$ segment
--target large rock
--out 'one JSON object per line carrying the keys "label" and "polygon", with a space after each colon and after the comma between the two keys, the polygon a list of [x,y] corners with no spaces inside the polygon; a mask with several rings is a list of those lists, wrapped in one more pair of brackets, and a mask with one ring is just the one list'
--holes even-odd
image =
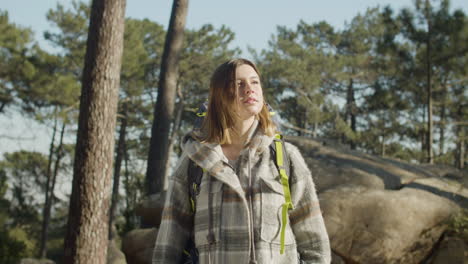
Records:
{"label": "large rock", "polygon": [[47,259],[38,259],[28,258],[24,258],[19,261],[19,264],[55,264],[55,262],[51,260]]}
{"label": "large rock", "polygon": [[419,189],[432,193],[450,200],[454,202],[463,208],[468,208],[468,189],[464,188],[463,184],[448,178],[425,178],[421,179],[417,179],[406,185],[405,187]]}
{"label": "large rock", "polygon": [[430,262],[432,264],[448,264],[446,263],[455,264],[461,264],[465,263],[465,253],[468,249],[465,249],[465,243],[461,239],[452,237],[445,237],[441,242],[440,246],[436,251],[433,258]]}
{"label": "large rock", "polygon": [[108,246],[107,264],[127,264],[125,255],[124,254],[117,246],[115,240],[110,240]]}
{"label": "large rock", "polygon": [[319,141],[297,137],[287,137],[287,140],[299,147],[308,165],[312,172],[317,189],[319,193],[325,190],[334,188],[340,185],[357,185],[369,188],[382,189],[400,189],[406,184],[419,178],[428,177],[434,177],[438,175],[397,160],[369,155],[358,151],[355,151],[344,148],[330,147],[326,141]]}
{"label": "large rock", "polygon": [[135,211],[136,215],[141,217],[141,223],[143,227],[159,227],[161,220],[162,213],[164,205],[164,201],[166,193],[164,190],[164,192],[151,195],[143,199],[137,206]]}
{"label": "large rock", "polygon": [[147,229],[141,229],[133,230],[126,234],[122,242],[122,249],[126,256],[128,263],[135,264],[151,264],[152,254],[154,247],[158,230],[155,228],[151,228]]}
{"label": "large rock", "polygon": [[455,204],[445,199],[424,191],[411,188],[405,188],[399,191],[370,189],[360,186],[350,185],[336,188],[323,192],[320,197],[322,209],[333,250],[340,256],[344,256],[349,260],[359,263],[418,263],[426,257],[445,228],[445,222],[458,208]]}
{"label": "large rock", "polygon": [[[374,156],[351,150],[334,142],[325,140],[313,140],[296,137],[288,137],[285,139],[299,147],[312,172],[318,193],[333,252],[333,264],[350,263],[403,263],[407,264],[426,263],[451,263],[442,261],[450,254],[459,254],[459,248],[456,243],[438,246],[441,236],[445,229],[446,220],[461,207],[467,207],[468,193],[468,175],[446,166],[426,165],[422,166],[393,159]],[[156,228],[131,231],[124,239],[123,247],[128,263],[151,263],[151,256],[157,232]],[[159,226],[163,204],[164,194],[151,196],[143,201],[137,210],[144,226]],[[448,250],[455,248],[457,252]]]}

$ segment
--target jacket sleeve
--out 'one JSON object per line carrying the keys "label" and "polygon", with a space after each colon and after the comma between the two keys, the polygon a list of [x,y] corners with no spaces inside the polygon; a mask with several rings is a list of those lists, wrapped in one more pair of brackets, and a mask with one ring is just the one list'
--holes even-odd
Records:
{"label": "jacket sleeve", "polygon": [[298,149],[294,145],[287,143],[286,146],[287,152],[290,159],[291,166],[290,173],[290,183],[291,197],[294,208],[289,213],[290,223],[296,239],[299,254],[303,263],[331,263],[331,252],[329,239],[321,212],[315,186],[313,182],[311,173]]}
{"label": "jacket sleeve", "polygon": [[169,179],[169,184],[165,199],[161,222],[153,252],[152,264],[165,264],[178,263],[183,253],[184,248],[188,240],[193,227],[193,215],[191,209],[189,198],[187,178],[188,157],[182,157],[178,165],[175,173]]}

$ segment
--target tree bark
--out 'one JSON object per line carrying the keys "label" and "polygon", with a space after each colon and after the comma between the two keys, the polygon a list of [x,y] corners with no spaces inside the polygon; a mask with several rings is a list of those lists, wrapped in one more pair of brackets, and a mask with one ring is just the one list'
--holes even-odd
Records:
{"label": "tree bark", "polygon": [[50,187],[48,203],[46,209],[45,220],[44,218],[45,224],[45,230],[44,235],[45,235],[44,239],[47,244],[49,225],[50,227],[51,210],[54,203],[54,196],[55,198],[54,192],[56,184],[61,161],[64,155],[63,144],[64,135],[66,127],[66,125],[65,120],[62,125],[59,142],[56,152],[56,158],[54,166],[54,170],[52,176],[51,186]]}
{"label": "tree bark", "polygon": [[178,58],[183,45],[184,30],[188,7],[188,0],[174,0],[172,10],[168,31],[166,37],[164,50],[161,65],[161,71],[158,89],[158,93],[157,102],[155,106],[148,159],[147,170],[145,181],[148,195],[157,193],[163,191],[166,184],[166,165],[168,158],[170,127],[174,114],[174,108],[178,75]]}
{"label": "tree bark", "polygon": [[[347,91],[347,99],[346,106],[347,104],[346,111],[346,122],[348,122],[348,115],[350,119],[350,126],[353,132],[356,132],[356,105],[354,87],[354,81],[351,77]],[[356,144],[354,140],[351,140],[347,139],[347,140],[350,144],[350,148],[352,149],[356,149]]]}
{"label": "tree bark", "polygon": [[[433,139],[433,129],[432,106],[433,102],[432,93],[432,86],[431,81],[432,77],[431,46],[431,39],[432,29],[431,18],[431,14],[426,14],[427,18],[427,22],[428,28],[426,57],[427,65],[427,112],[428,116],[427,125],[428,129],[427,134],[427,161],[429,164],[433,164],[433,151],[432,147]],[[426,0],[426,6],[430,5],[429,0]]]}
{"label": "tree bark", "polygon": [[124,142],[125,146],[124,147],[124,172],[125,170],[124,177],[124,183],[126,190],[125,200],[126,202],[126,208],[124,212],[125,222],[125,226],[124,230],[128,231],[132,230],[134,226],[132,216],[132,209],[133,209],[131,201],[131,197],[132,193],[130,190],[130,178],[128,164],[129,159],[128,158],[128,151],[127,147],[126,142]]}
{"label": "tree bark", "polygon": [[112,231],[114,220],[115,212],[117,205],[119,196],[120,174],[122,161],[124,154],[125,141],[126,137],[127,119],[127,103],[123,103],[122,108],[122,118],[120,126],[119,137],[116,154],[116,157],[114,167],[114,174],[112,194],[111,206],[109,214],[109,240],[113,239],[114,235]]}
{"label": "tree bark", "polygon": [[[460,169],[464,169],[465,167],[466,153],[466,145],[467,127],[461,124],[457,126],[456,131],[457,136],[456,153],[456,166]],[[463,107],[464,106],[460,105],[457,110],[457,121],[462,121],[463,119]]]}
{"label": "tree bark", "polygon": [[381,143],[381,156],[384,157],[385,157],[386,153],[385,142],[385,137],[384,132],[381,137],[382,138]]}
{"label": "tree bark", "polygon": [[52,137],[49,149],[49,153],[47,170],[46,175],[45,198],[45,200],[42,214],[43,220],[42,218],[41,238],[40,243],[39,258],[46,258],[47,250],[47,244],[48,222],[48,206],[50,202],[49,198],[51,175],[51,171],[53,155],[55,146],[54,145],[55,137],[57,130],[57,117],[54,122]]}
{"label": "tree bark", "polygon": [[444,84],[444,93],[443,100],[440,111],[440,121],[441,121],[439,125],[439,154],[440,156],[444,155],[445,143],[445,130],[446,124],[445,126],[446,120],[446,89]]}
{"label": "tree bark", "polygon": [[[183,95],[181,91],[180,85],[178,85],[178,89],[177,90],[179,101],[177,109],[175,121],[174,121],[173,125],[169,142],[168,157],[166,164],[166,179],[169,175],[168,173],[170,166],[170,156],[171,158],[173,151],[174,153],[174,144],[176,140],[180,126],[185,104]],[[169,186],[165,186],[164,187],[165,190]],[[164,183],[167,185],[167,181]]]}
{"label": "tree bark", "polygon": [[74,171],[67,229],[64,246],[64,263],[106,263],[108,240],[108,225],[112,163],[115,142],[114,138],[123,43],[125,4],[125,0],[93,0],[92,4],[86,54],[83,75],[77,138],[75,152]]}

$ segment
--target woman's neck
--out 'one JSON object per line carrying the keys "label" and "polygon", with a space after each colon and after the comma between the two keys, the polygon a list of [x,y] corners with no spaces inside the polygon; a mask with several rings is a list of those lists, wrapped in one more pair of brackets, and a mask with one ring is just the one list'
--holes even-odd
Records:
{"label": "woman's neck", "polygon": [[254,115],[253,117],[243,120],[239,120],[231,131],[232,131],[231,136],[231,144],[235,145],[239,145],[243,146],[244,145],[246,140],[247,140],[248,134],[249,131],[254,122],[255,118]]}

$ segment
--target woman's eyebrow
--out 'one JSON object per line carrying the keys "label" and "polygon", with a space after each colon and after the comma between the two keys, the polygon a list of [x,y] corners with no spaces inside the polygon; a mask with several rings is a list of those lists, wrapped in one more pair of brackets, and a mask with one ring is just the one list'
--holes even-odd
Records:
{"label": "woman's eyebrow", "polygon": [[[255,75],[253,75],[247,78],[248,79],[259,79],[259,77]],[[241,78],[236,78],[236,81],[240,81],[244,79]]]}

